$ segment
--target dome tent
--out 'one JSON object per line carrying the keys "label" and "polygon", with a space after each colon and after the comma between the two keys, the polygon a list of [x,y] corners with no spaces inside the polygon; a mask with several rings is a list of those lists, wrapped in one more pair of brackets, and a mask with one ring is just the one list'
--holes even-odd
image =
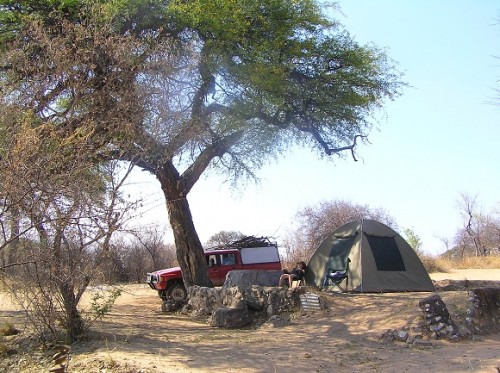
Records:
{"label": "dome tent", "polygon": [[435,291],[434,286],[425,268],[416,253],[404,239],[396,232],[386,225],[376,221],[363,219],[350,222],[338,228],[326,238],[313,255],[308,263],[305,277],[307,284],[322,287],[325,275],[329,269],[341,269],[346,268],[347,260],[350,259],[347,288],[348,291],[368,292],[419,291]]}

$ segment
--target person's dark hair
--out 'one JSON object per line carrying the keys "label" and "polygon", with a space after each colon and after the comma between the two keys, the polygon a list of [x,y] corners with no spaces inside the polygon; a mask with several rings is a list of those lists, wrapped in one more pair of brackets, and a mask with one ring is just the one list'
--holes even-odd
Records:
{"label": "person's dark hair", "polygon": [[303,261],[301,261],[296,264],[299,265],[304,269],[308,268],[307,267],[306,263]]}

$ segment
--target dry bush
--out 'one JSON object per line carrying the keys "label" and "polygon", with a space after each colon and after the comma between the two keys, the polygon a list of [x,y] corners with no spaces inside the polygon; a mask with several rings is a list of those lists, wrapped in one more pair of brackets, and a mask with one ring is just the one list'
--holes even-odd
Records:
{"label": "dry bush", "polygon": [[454,258],[444,257],[435,257],[425,256],[420,258],[429,273],[437,272],[448,272],[453,269],[500,269],[500,256],[490,256]]}
{"label": "dry bush", "polygon": [[18,329],[14,327],[14,325],[9,322],[5,322],[1,325],[0,326],[0,336],[8,336],[20,334]]}
{"label": "dry bush", "polygon": [[444,273],[448,272],[453,268],[450,264],[448,260],[443,260],[443,259],[430,256],[420,256],[420,258],[424,266],[429,273],[444,272]]}
{"label": "dry bush", "polygon": [[500,256],[482,256],[478,257],[474,256],[468,256],[462,258],[451,260],[453,268],[460,269],[500,269]]}
{"label": "dry bush", "polygon": [[10,348],[7,344],[3,343],[1,337],[0,340],[0,357],[4,358],[5,357],[14,353],[16,352]]}

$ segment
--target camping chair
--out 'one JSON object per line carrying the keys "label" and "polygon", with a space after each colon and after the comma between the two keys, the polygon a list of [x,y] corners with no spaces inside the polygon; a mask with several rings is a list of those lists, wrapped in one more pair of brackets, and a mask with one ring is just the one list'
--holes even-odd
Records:
{"label": "camping chair", "polygon": [[307,274],[307,267],[304,268],[305,271],[303,275],[297,279],[294,279],[292,282],[292,288],[300,287],[302,286],[306,286],[305,275],[306,272]]}
{"label": "camping chair", "polygon": [[[343,292],[347,292],[348,278],[349,264],[351,260],[348,257],[346,267],[343,269],[329,269],[325,275],[325,278],[322,286],[326,287],[331,280],[332,284],[337,287]],[[346,286],[344,289],[340,284],[346,279]]]}
{"label": "camping chair", "polygon": [[305,278],[303,275],[302,277],[298,279],[294,279],[292,282],[292,288],[300,287],[302,286],[306,286]]}

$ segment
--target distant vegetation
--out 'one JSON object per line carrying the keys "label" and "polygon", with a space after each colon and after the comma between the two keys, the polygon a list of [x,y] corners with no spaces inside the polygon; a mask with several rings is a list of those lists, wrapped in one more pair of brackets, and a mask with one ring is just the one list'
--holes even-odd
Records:
{"label": "distant vegetation", "polygon": [[282,244],[285,248],[283,255],[284,266],[290,266],[301,260],[308,261],[311,256],[324,239],[336,229],[349,221],[360,219],[375,219],[402,233],[406,240],[419,256],[429,272],[445,272],[452,269],[485,268],[500,268],[500,219],[495,211],[486,213],[480,209],[477,198],[463,193],[459,198],[457,214],[461,214],[463,223],[461,227],[457,227],[456,235],[451,239],[440,238],[447,247],[446,252],[437,257],[428,255],[421,250],[422,241],[417,232],[409,228],[400,228],[394,218],[386,210],[339,199],[321,202],[315,205],[308,206],[298,211],[295,217],[296,226],[291,230]]}
{"label": "distant vegetation", "polygon": [[480,257],[471,256],[458,258],[452,258],[444,256],[435,257],[425,256],[421,257],[422,261],[428,272],[432,273],[439,272],[448,272],[454,269],[500,269],[500,256],[496,255],[490,255],[492,256]]}

